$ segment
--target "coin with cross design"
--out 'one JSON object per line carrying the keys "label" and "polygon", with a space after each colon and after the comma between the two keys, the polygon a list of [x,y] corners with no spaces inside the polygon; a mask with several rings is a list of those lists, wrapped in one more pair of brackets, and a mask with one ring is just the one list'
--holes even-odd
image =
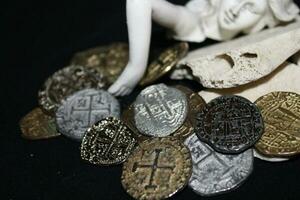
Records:
{"label": "coin with cross design", "polygon": [[56,113],[56,121],[59,131],[64,135],[71,138],[76,140],[81,141],[84,134],[87,129],[92,125],[98,121],[107,117],[113,117],[120,118],[120,106],[118,101],[111,95],[106,91],[102,90],[90,89],[85,89],[74,94],[63,101],[61,106],[58,109]]}
{"label": "coin with cross design", "polygon": [[180,142],[174,138],[165,137],[167,138],[158,138],[142,141],[123,165],[123,170],[121,179],[122,185],[127,192],[136,199],[162,199],[170,197],[187,185],[189,179],[192,171],[192,163],[189,150]]}
{"label": "coin with cross design", "polygon": [[92,127],[87,130],[83,138],[81,146],[81,158],[93,164],[100,165],[110,165],[119,164],[125,161],[130,154],[134,149],[137,141],[134,137],[133,132],[122,122],[118,119],[110,117],[102,120],[93,125]]}
{"label": "coin with cross design", "polygon": [[188,105],[186,95],[178,89],[166,86],[165,84],[156,84],[158,85],[153,85],[146,88],[139,94],[135,101],[133,105],[134,109],[134,116],[135,124],[138,130],[143,134],[148,135],[146,136],[164,137],[168,136],[173,133],[183,124],[186,119],[188,111]]}
{"label": "coin with cross design", "polygon": [[248,178],[251,173],[253,169],[253,164],[254,158],[252,149],[249,149],[240,154],[222,154],[217,152],[211,148],[207,143],[201,142],[195,134],[186,139],[185,144],[189,149],[191,153],[193,165],[193,170],[192,175],[189,181],[189,186],[197,193],[202,196],[210,196],[219,194],[233,190],[239,186]]}
{"label": "coin with cross design", "polygon": [[239,96],[227,95],[229,96],[222,96],[215,99],[210,102],[197,114],[196,119],[197,121],[195,130],[199,139],[209,144],[217,151],[224,153],[240,153],[254,145],[262,136],[264,129],[263,119],[257,106],[246,99]]}

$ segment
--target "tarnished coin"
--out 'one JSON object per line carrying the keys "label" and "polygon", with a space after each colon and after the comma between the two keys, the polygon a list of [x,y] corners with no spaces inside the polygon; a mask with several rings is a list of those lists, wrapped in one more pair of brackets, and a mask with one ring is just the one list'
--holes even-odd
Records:
{"label": "tarnished coin", "polygon": [[200,141],[195,133],[185,141],[185,144],[189,149],[191,153],[193,164],[193,172],[191,177],[189,181],[189,186],[197,193],[202,196],[209,196],[231,191],[241,185],[248,177],[251,173],[253,169],[253,164],[254,158],[252,149],[248,149],[248,150],[240,154],[222,154],[215,151],[208,145]]}
{"label": "tarnished coin", "polygon": [[143,79],[141,80],[139,84],[143,86],[148,85],[153,83],[160,78],[165,75],[173,69],[179,61],[181,59],[187,54],[189,48],[188,43],[186,43],[182,42],[172,47],[167,49],[163,52],[161,54],[158,58],[149,65]]}
{"label": "tarnished coin", "polygon": [[196,132],[199,139],[210,144],[215,150],[224,153],[239,153],[254,145],[260,138],[264,130],[264,123],[260,112],[256,105],[244,98],[239,96],[223,96],[213,100],[206,105],[206,107],[199,112],[196,118],[197,122],[196,128]]}
{"label": "tarnished coin", "polygon": [[52,115],[56,112],[57,109],[60,105],[62,100],[68,96],[80,90],[88,88],[101,88],[105,87],[106,83],[104,75],[93,69],[88,69],[84,67],[72,65],[64,68],[58,71],[51,76],[47,80],[44,84],[42,88],[38,93],[39,103],[43,110]]}
{"label": "tarnished coin", "polygon": [[260,153],[256,150],[254,148],[254,157],[264,161],[271,162],[282,162],[290,160],[288,159],[290,158],[278,157],[273,157],[264,155]]}
{"label": "tarnished coin", "polygon": [[109,117],[102,120],[93,125],[92,127],[87,130],[83,138],[81,146],[81,158],[93,164],[102,165],[108,165],[119,164],[125,161],[134,149],[136,144],[136,140],[131,130],[122,122],[118,119],[113,118]]}
{"label": "tarnished coin", "polygon": [[84,134],[87,129],[91,126],[98,121],[107,117],[113,117],[120,118],[120,106],[118,101],[111,95],[107,92],[103,90],[89,89],[85,89],[74,94],[63,101],[61,106],[58,109],[56,113],[56,121],[59,131],[63,134],[73,139],[81,141]]}
{"label": "tarnished coin", "polygon": [[35,108],[29,113],[24,117],[21,119],[20,123],[20,127],[22,132],[22,136],[27,139],[34,140],[42,139],[46,139],[55,137],[60,136],[60,133],[56,130],[55,119],[52,117],[48,115],[44,114],[40,108]]}
{"label": "tarnished coin", "polygon": [[264,121],[266,127],[264,133],[262,137],[255,146],[258,151],[264,155],[280,157],[292,156],[300,153],[300,95],[295,93],[287,92],[274,92],[266,95],[260,98],[256,101],[256,105],[260,108]]}
{"label": "tarnished coin", "polygon": [[157,85],[153,85],[146,88],[139,94],[135,101],[133,105],[134,109],[134,114],[135,124],[138,130],[143,134],[148,135],[146,136],[164,137],[169,135],[176,131],[184,122],[186,118],[188,111],[188,106],[187,99],[184,93],[183,93],[177,89],[169,87],[163,84],[159,84]]}
{"label": "tarnished coin", "polygon": [[107,79],[108,83],[111,84],[117,79],[127,64],[129,59],[129,49],[128,44],[124,43],[113,43],[106,46],[102,46],[86,50],[75,54],[71,61],[72,64],[84,66],[94,68],[104,74]]}
{"label": "tarnished coin", "polygon": [[122,175],[122,185],[129,194],[136,199],[162,199],[170,197],[183,188],[187,184],[192,172],[192,164],[190,154],[187,148],[181,143],[173,138],[156,138],[151,140],[147,140],[141,143],[134,151],[125,163],[124,163]]}

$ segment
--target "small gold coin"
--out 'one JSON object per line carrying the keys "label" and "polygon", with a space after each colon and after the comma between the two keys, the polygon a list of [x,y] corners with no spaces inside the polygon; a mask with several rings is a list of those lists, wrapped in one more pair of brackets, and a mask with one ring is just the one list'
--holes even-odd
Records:
{"label": "small gold coin", "polygon": [[176,65],[179,61],[181,59],[187,54],[189,48],[188,43],[186,43],[182,42],[182,43],[177,44],[174,46],[165,50],[165,51],[161,53],[157,60],[153,61],[148,67],[144,77],[140,82],[139,84],[142,86],[148,85],[153,83],[160,78],[172,70]]}
{"label": "small gold coin", "polygon": [[41,109],[39,108],[35,108],[29,113],[24,117],[22,118],[20,122],[20,126],[22,133],[22,137],[32,140],[46,139],[60,136],[61,134],[57,132],[54,118],[43,113]]}
{"label": "small gold coin", "polygon": [[266,95],[260,98],[256,101],[256,105],[260,108],[264,121],[265,125],[265,131],[262,137],[255,146],[258,151],[263,154],[267,156],[289,157],[300,153],[300,95],[295,93],[287,92],[274,92]]}
{"label": "small gold coin", "polygon": [[184,188],[188,182],[192,172],[192,163],[189,150],[180,142],[174,138],[170,138],[156,138],[151,140],[147,140],[141,143],[135,150],[124,164],[121,180],[124,188],[130,195],[136,199],[162,199],[170,197],[180,190]]}
{"label": "small gold coin", "polygon": [[129,46],[125,43],[113,43],[106,46],[102,46],[86,50],[75,54],[71,61],[72,64],[95,68],[99,71],[104,74],[107,79],[108,83],[111,84],[116,81],[119,76],[128,63],[129,57]]}

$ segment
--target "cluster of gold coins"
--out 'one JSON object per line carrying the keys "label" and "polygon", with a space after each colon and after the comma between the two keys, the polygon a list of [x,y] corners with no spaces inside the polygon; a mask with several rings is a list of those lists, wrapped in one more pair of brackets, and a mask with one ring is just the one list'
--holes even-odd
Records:
{"label": "cluster of gold coins", "polygon": [[[121,181],[124,188],[131,196],[137,199],[162,199],[170,197],[185,187],[188,183],[192,174],[193,163],[190,150],[184,145],[184,141],[195,133],[195,129],[197,122],[197,113],[206,106],[206,102],[198,94],[183,86],[175,86],[179,90],[185,94],[188,104],[188,112],[182,125],[167,137],[151,137],[141,134],[134,119],[135,114],[133,105],[129,106],[122,114],[121,119],[110,117],[102,119],[87,129],[81,143],[81,159],[100,166],[109,166],[124,163]],[[47,82],[39,94],[40,107],[36,108],[24,117],[20,122],[23,137],[30,140],[52,138],[60,135],[56,128],[56,124],[53,113],[64,99],[71,94],[85,88],[106,88],[116,80],[128,62],[128,45],[120,43],[93,49],[76,54],[71,61],[72,65],[61,70],[56,73],[61,74],[52,88],[47,88]],[[274,92],[263,96],[255,102],[263,117],[265,128],[263,135],[255,145],[256,153],[267,160],[279,158],[287,159],[300,153],[300,95],[289,92]],[[140,83],[141,86],[148,85],[169,72],[188,51],[187,43],[180,43],[162,53],[159,58],[149,65],[145,76]],[[68,78],[68,73],[73,75]]]}

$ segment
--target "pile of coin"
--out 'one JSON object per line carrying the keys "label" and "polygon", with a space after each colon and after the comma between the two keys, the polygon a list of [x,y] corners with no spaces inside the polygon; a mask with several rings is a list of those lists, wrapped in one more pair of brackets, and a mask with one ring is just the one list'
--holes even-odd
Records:
{"label": "pile of coin", "polygon": [[24,138],[33,139],[43,139],[56,137],[61,134],[74,140],[81,142],[81,158],[85,161],[97,166],[107,166],[123,164],[121,183],[126,192],[136,199],[162,199],[171,197],[188,185],[193,191],[202,196],[211,196],[231,191],[243,184],[253,171],[254,156],[269,161],[283,161],[300,153],[300,95],[289,92],[274,92],[263,96],[253,103],[243,97],[231,95],[218,97],[210,102],[205,102],[202,97],[188,88],[179,85],[172,87],[162,84],[150,85],[163,75],[169,72],[187,52],[188,48],[187,43],[180,43],[164,51],[157,60],[151,63],[145,76],[139,85],[149,85],[143,89],[130,106],[121,113],[119,102],[105,90],[109,84],[113,83],[126,65],[128,60],[128,45],[117,43],[104,47],[97,48],[76,54],[72,60],[73,64],[60,70],[49,77],[39,92],[39,106],[23,118],[20,123]]}

